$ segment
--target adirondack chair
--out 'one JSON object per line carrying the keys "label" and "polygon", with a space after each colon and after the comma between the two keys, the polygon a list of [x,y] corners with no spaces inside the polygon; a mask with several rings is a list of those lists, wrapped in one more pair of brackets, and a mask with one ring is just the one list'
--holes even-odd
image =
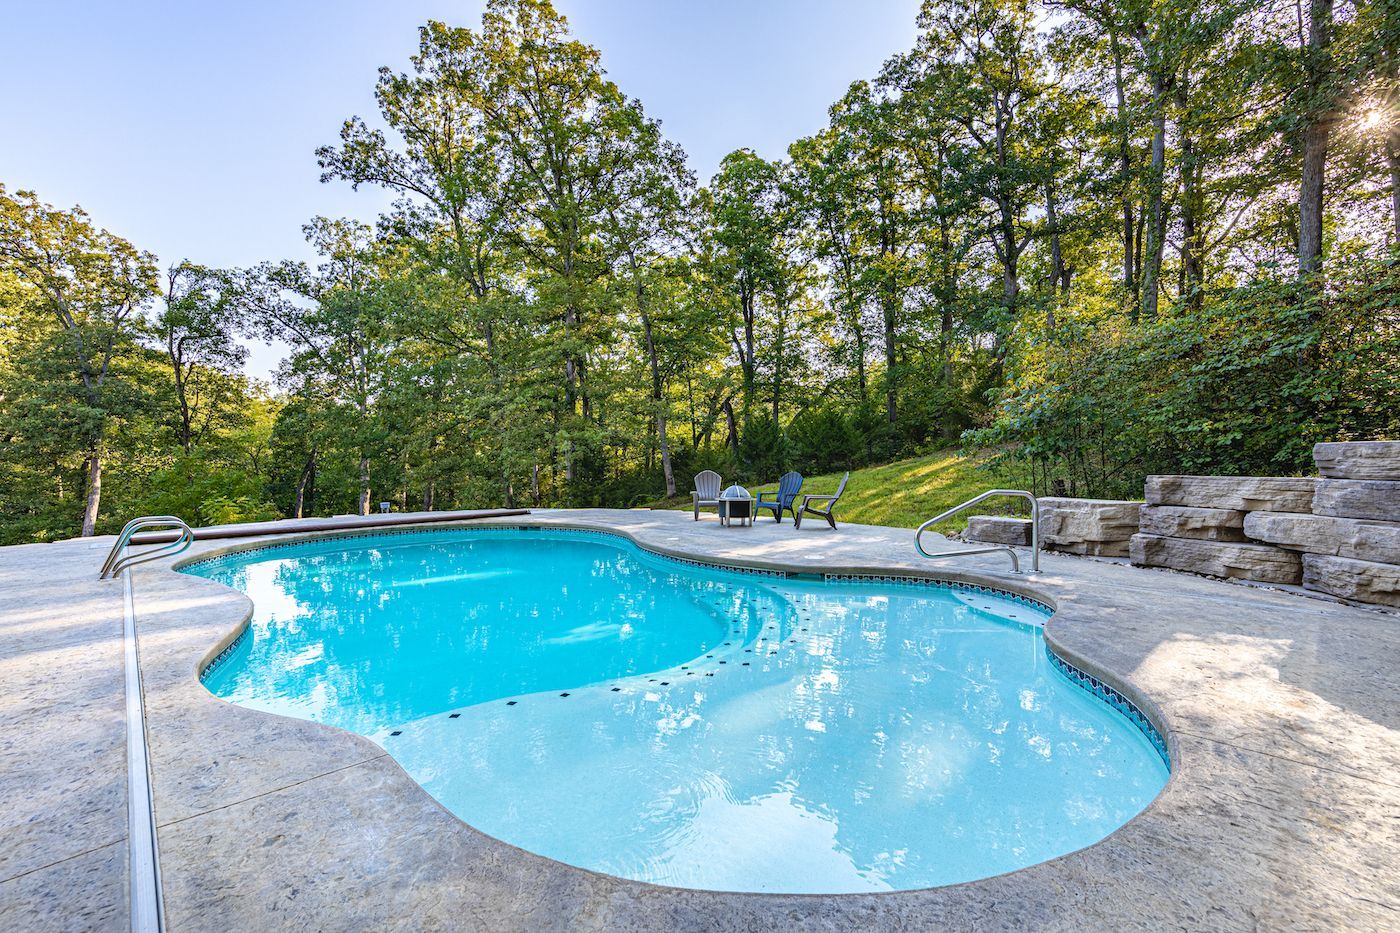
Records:
{"label": "adirondack chair", "polygon": [[767,509],[773,512],[776,521],[781,523],[781,518],[784,510],[792,510],[794,503],[803,481],[803,477],[800,473],[794,471],[786,473],[780,477],[777,493],[765,492],[759,492],[754,510]]}
{"label": "adirondack chair", "polygon": [[700,507],[705,506],[719,507],[719,495],[722,484],[720,474],[710,470],[705,470],[694,477],[694,489],[692,493],[694,520],[698,522]]}
{"label": "adirondack chair", "polygon": [[[813,514],[824,518],[833,530],[837,528],[834,518],[834,508],[844,492],[849,478],[849,471],[843,477],[834,495],[804,495],[799,505],[794,511],[794,522],[795,528],[800,528],[801,521],[803,514]],[[819,505],[814,506],[813,503],[825,503],[825,506]]]}

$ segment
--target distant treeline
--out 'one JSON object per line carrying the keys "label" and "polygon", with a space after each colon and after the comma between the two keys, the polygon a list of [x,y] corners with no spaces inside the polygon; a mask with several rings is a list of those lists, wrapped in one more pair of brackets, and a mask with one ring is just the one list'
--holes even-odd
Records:
{"label": "distant treeline", "polygon": [[[1400,9],[1393,3],[1125,2],[970,0],[924,4],[919,41],[831,105],[829,125],[773,162],[739,149],[702,188],[658,122],[607,78],[598,56],[544,0],[494,0],[476,30],[429,22],[407,70],[380,70],[375,122],[352,118],[317,155],[324,181],[389,189],[395,206],[372,224],[316,217],[304,229],[322,260],[217,270],[186,261],[167,266],[73,210],[0,186],[0,540],[14,542],[110,531],[132,514],[173,512],[202,523],[294,515],[487,505],[635,505],[686,491],[693,472],[708,466],[749,482],[874,463],[950,443],[994,450],[1001,475],[1021,473],[1038,489],[1093,495],[1134,493],[1148,471],[1285,473],[1305,469],[1313,441],[1400,435]],[[291,348],[271,387],[247,380],[240,338],[276,339]]]}

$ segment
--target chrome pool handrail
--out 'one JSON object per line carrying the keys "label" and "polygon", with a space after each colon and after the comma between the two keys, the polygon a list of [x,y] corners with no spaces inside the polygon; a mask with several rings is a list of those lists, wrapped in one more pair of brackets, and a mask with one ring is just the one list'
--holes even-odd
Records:
{"label": "chrome pool handrail", "polygon": [[[124,526],[101,568],[99,579],[116,578],[123,569],[153,560],[181,553],[191,545],[194,539],[192,529],[181,518],[171,515],[157,516],[143,516],[130,520]],[[135,533],[146,528],[173,527],[179,529],[179,536],[173,541],[164,543],[155,549],[135,555],[121,555]]]}
{"label": "chrome pool handrail", "polygon": [[1020,573],[1020,558],[1014,548],[1006,545],[997,545],[959,550],[938,554],[931,554],[923,547],[921,539],[926,530],[933,525],[946,520],[968,508],[994,496],[1006,496],[1019,497],[1028,500],[1031,506],[1031,542],[1032,572],[1038,572],[1040,548],[1038,505],[1036,497],[1028,491],[1011,489],[991,489],[922,523],[916,531],[916,548],[923,557],[930,559],[940,559],[1004,551],[1011,559],[1013,572]]}

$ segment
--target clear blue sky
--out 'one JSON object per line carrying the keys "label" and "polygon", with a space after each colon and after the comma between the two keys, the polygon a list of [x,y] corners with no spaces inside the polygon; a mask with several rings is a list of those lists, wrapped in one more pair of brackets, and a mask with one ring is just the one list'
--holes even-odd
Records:
{"label": "clear blue sky", "polygon": [[[60,207],[81,204],[102,225],[169,263],[184,258],[215,266],[248,265],[265,259],[310,258],[299,226],[315,214],[373,217],[388,201],[375,191],[319,182],[313,150],[336,139],[342,120],[352,115],[374,118],[373,86],[378,66],[407,69],[418,26],[429,19],[476,27],[482,3],[426,0],[251,0],[241,3],[39,0],[0,0],[0,22],[6,35],[0,78],[0,181],[11,189],[28,188]],[[770,158],[781,156],[790,142],[823,126],[827,108],[854,79],[872,77],[886,57],[913,44],[918,0],[555,0],[578,37],[600,49],[609,75],[662,122],[667,135],[684,147],[703,182],[725,153],[745,145]],[[276,363],[275,349],[256,350],[250,370],[261,377]]]}

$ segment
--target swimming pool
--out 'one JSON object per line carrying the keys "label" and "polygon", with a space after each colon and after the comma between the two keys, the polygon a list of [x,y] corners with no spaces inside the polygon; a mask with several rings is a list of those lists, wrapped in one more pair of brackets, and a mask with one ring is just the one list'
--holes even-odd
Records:
{"label": "swimming pool", "polygon": [[1100,840],[1144,808],[1163,787],[1169,769],[1150,732],[1067,678],[1044,649],[1041,608],[1017,598],[953,587],[748,573],[693,565],[649,553],[616,536],[590,532],[477,528],[358,536],[238,552],[185,568],[247,592],[256,607],[248,632],[203,675],[209,690],[231,702],[335,725],[374,738],[441,803],[469,824],[522,848],[581,867],[654,883],[720,890],[827,893],[919,888],[987,877],[1063,854]]}

